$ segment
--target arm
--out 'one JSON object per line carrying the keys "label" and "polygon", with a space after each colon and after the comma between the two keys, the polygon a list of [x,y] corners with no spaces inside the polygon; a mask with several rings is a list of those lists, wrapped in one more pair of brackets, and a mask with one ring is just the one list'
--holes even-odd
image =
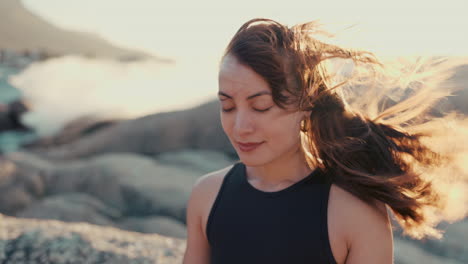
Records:
{"label": "arm", "polygon": [[349,247],[345,264],[372,264],[376,263],[383,264],[393,264],[393,240],[391,224],[389,220],[387,209],[383,203],[378,202],[376,207],[371,206],[356,198],[350,200],[350,207],[353,211],[349,216],[349,223],[347,235],[347,239]]}
{"label": "arm", "polygon": [[184,255],[183,264],[208,264],[210,260],[209,259],[209,245],[205,235],[202,230],[201,211],[202,206],[204,198],[203,196],[204,192],[203,189],[203,179],[206,177],[201,177],[195,184],[192,190],[187,206],[186,223],[187,221],[187,245],[186,250]]}

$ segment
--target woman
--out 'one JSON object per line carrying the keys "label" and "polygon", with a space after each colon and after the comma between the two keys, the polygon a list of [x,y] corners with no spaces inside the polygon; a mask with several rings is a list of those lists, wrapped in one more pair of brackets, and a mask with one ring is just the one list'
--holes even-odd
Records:
{"label": "woman", "polygon": [[187,222],[188,238],[183,264],[220,263],[344,263],[351,264],[380,263],[393,263],[392,228],[387,211],[388,206],[407,233],[414,236],[435,235],[437,231],[429,225],[424,209],[428,206],[438,207],[438,195],[429,181],[424,180],[412,164],[426,166],[437,164],[441,158],[422,143],[420,134],[406,132],[402,127],[385,124],[383,117],[396,113],[395,109],[372,120],[349,107],[339,88],[345,84],[331,85],[331,76],[326,73],[323,62],[332,58],[351,59],[356,65],[363,64],[378,67],[379,63],[371,53],[347,50],[321,42],[311,37],[316,24],[308,23],[289,28],[270,19],[253,19],[242,26],[230,42],[221,61],[219,75],[219,94],[222,127],[241,160],[232,166],[201,177],[194,186],[187,206]]}

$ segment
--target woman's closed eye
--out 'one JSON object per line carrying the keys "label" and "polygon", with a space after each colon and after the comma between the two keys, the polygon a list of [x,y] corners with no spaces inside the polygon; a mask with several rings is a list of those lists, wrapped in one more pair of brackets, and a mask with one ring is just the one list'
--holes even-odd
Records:
{"label": "woman's closed eye", "polygon": [[[254,111],[261,112],[265,112],[272,108],[274,106],[271,106],[265,109],[261,109],[253,108]],[[234,110],[234,107],[230,108],[222,108],[222,111],[225,112],[230,112]]]}

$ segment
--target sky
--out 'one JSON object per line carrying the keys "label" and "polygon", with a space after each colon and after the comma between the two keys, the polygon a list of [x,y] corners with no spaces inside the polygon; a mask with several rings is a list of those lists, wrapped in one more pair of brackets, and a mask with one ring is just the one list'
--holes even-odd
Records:
{"label": "sky", "polygon": [[383,56],[404,55],[468,55],[468,19],[466,13],[468,9],[468,0],[429,1],[411,0],[376,1],[364,0],[342,1],[333,0],[321,1],[290,0],[281,2],[259,0],[217,1],[202,0],[196,1],[115,0],[82,0],[78,1],[50,0],[22,0],[26,7],[63,28],[92,32],[121,46],[145,50],[156,55],[182,60],[215,61],[237,29],[246,21],[255,17],[271,18],[288,25],[319,19],[331,33],[338,33],[335,43],[348,47],[370,50]]}

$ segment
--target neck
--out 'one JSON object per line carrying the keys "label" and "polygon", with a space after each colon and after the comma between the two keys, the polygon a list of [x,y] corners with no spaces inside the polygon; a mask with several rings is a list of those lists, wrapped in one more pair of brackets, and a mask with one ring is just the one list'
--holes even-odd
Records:
{"label": "neck", "polygon": [[265,186],[275,186],[299,181],[304,178],[312,172],[312,170],[308,165],[303,154],[299,148],[291,153],[286,154],[271,162],[263,165],[254,167],[246,166],[247,179],[251,182],[256,182]]}

